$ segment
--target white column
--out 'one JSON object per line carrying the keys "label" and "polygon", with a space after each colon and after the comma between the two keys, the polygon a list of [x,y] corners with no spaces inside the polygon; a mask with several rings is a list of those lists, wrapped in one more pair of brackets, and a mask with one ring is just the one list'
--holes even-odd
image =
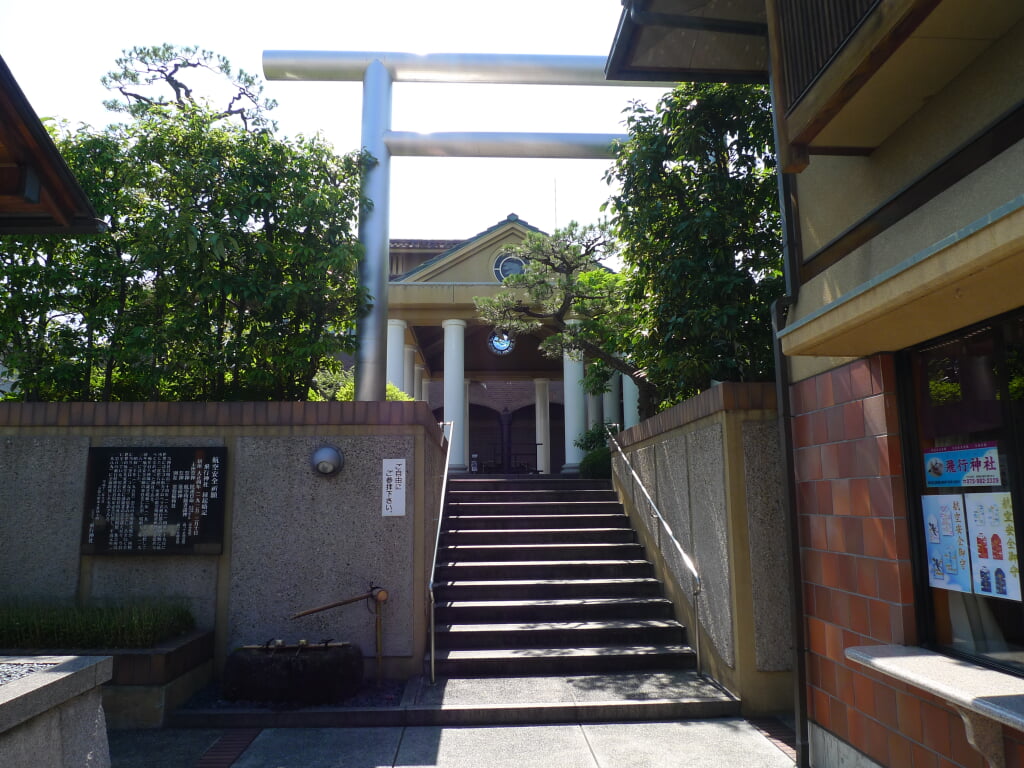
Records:
{"label": "white column", "polygon": [[534,379],[535,391],[535,441],[537,445],[537,458],[536,462],[538,471],[543,474],[551,474],[551,444],[550,423],[550,380],[545,378]]}
{"label": "white column", "polygon": [[622,379],[621,373],[613,372],[608,382],[609,388],[603,395],[603,413],[604,421],[608,423],[613,423],[621,425],[620,404],[621,378]]}
{"label": "white column", "polygon": [[405,360],[404,356],[406,321],[398,319],[387,319],[387,358],[386,373],[387,381],[400,388],[404,386],[404,370]]}
{"label": "white column", "polygon": [[631,377],[624,376],[622,382],[623,404],[623,428],[629,428],[639,423],[639,393],[638,388]]}
{"label": "white column", "polygon": [[456,422],[452,435],[450,466],[451,471],[465,472],[467,467],[466,458],[466,431],[464,422],[466,413],[464,374],[464,350],[466,321],[459,319],[447,319],[442,324],[444,331],[444,420]]}
{"label": "white column", "polygon": [[584,366],[582,360],[575,360],[563,353],[564,426],[565,432],[565,463],[562,468],[562,474],[577,474],[584,454],[577,446],[573,442],[586,430],[586,401],[583,388]]}
{"label": "white column", "polygon": [[415,358],[416,348],[412,345],[404,345],[403,381],[402,388],[406,393],[415,398]]}
{"label": "white column", "polygon": [[430,387],[431,379],[426,376],[424,369],[424,374],[422,378],[420,399],[429,403],[430,401]]}
{"label": "white column", "polygon": [[416,400],[426,400],[424,380],[425,366],[416,364],[414,368],[413,395]]}

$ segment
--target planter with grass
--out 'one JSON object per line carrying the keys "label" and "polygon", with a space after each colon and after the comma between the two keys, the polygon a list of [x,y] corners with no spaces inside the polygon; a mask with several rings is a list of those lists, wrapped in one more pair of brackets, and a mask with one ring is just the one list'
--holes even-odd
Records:
{"label": "planter with grass", "polygon": [[164,726],[167,715],[210,681],[213,667],[213,632],[195,629],[195,622],[187,608],[177,603],[147,601],[83,606],[45,603],[0,603],[0,649],[0,653],[14,655],[47,654],[113,657],[112,677],[103,689],[103,702],[108,725],[113,728],[143,728]]}

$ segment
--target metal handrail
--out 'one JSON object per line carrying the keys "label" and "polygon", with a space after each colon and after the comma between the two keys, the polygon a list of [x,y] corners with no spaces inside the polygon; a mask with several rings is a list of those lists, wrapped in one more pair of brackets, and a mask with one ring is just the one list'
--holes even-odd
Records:
{"label": "metal handrail", "polygon": [[446,427],[447,427],[445,460],[443,478],[432,559],[427,589],[429,605],[430,678],[431,683],[435,683],[435,652],[436,630],[435,611],[436,605],[434,592],[437,558],[446,499],[452,437],[454,430],[454,421],[439,422],[443,434]]}
{"label": "metal handrail", "polygon": [[615,433],[609,427],[614,426],[618,431],[619,425],[605,423],[604,427],[609,439],[622,458],[632,477],[640,489],[661,525],[662,529],[668,536],[694,580],[693,598],[695,623],[694,632],[694,640],[697,668],[697,675],[702,675],[700,643],[699,596],[702,591],[702,582],[696,567],[693,561],[676,537],[670,525],[660,511],[637,473],[622,448]]}

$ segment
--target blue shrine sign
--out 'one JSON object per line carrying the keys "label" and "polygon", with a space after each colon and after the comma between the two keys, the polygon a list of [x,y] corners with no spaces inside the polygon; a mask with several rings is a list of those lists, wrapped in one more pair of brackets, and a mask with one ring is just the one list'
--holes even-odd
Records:
{"label": "blue shrine sign", "polygon": [[975,444],[937,448],[924,453],[924,464],[926,484],[928,488],[957,487],[997,486],[1002,485],[997,442],[986,442]]}

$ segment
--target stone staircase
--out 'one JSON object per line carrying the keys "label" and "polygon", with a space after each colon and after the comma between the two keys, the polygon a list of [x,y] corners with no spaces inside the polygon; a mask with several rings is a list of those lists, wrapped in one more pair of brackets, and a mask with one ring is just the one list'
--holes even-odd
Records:
{"label": "stone staircase", "polygon": [[436,623],[435,684],[416,694],[418,704],[436,703],[445,722],[474,723],[522,722],[529,723],[683,719],[737,715],[740,702],[711,681],[695,675],[696,656],[688,643],[687,630],[678,621],[609,481],[538,477],[502,478],[450,477],[435,574]]}
{"label": "stone staircase", "polygon": [[450,479],[447,509],[440,542],[436,575],[436,675],[447,677],[594,674],[660,669],[689,669],[695,666],[694,652],[687,644],[686,629],[675,620],[671,603],[661,596],[662,589],[609,482],[550,478],[494,479],[463,477]]}

